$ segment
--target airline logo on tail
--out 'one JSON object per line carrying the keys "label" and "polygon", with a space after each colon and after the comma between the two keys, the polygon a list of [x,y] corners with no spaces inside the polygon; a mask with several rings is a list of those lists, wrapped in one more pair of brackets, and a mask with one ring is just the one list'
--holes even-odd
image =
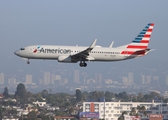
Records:
{"label": "airline logo on tail", "polygon": [[132,55],[130,54],[134,54],[138,55],[137,54],[141,55],[145,54],[146,51],[148,47],[148,43],[149,43],[152,32],[154,25],[154,23],[149,23],[138,35],[131,43],[127,45],[126,50],[122,51],[121,55],[122,54],[127,54]]}

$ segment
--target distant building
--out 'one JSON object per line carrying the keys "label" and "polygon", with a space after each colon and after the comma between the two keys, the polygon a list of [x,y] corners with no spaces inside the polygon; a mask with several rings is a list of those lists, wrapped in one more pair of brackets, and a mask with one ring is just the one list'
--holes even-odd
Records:
{"label": "distant building", "polygon": [[51,76],[51,84],[54,85],[55,84],[56,76],[57,75],[53,74]]}
{"label": "distant building", "polygon": [[141,84],[145,84],[145,75],[141,75]]}
{"label": "distant building", "polygon": [[166,77],[165,82],[167,86],[168,84],[168,75],[166,75]]}
{"label": "distant building", "polygon": [[74,70],[74,83],[80,83],[80,74],[79,70]]}
{"label": "distant building", "polygon": [[26,84],[32,84],[32,75],[26,75]]}
{"label": "distant building", "polygon": [[146,76],[146,84],[150,84],[151,82],[151,78],[153,77],[149,76]]}
{"label": "distant building", "polygon": [[132,85],[134,81],[134,74],[131,72],[129,72],[128,75],[128,81],[129,85]]}
{"label": "distant building", "polygon": [[16,85],[17,84],[16,79],[17,78],[9,78],[8,80],[8,84],[14,86],[12,85]]}
{"label": "distant building", "polygon": [[3,85],[4,83],[4,73],[0,73],[0,85]]}
{"label": "distant building", "polygon": [[127,77],[123,77],[123,84],[125,85],[129,85],[128,78]]}
{"label": "distant building", "polygon": [[51,80],[50,77],[50,72],[44,72],[44,85],[49,85],[51,81],[49,80]]}

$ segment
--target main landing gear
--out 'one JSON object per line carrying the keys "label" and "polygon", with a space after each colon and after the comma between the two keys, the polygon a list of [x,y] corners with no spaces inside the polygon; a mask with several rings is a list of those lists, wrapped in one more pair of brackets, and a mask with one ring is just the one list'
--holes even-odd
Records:
{"label": "main landing gear", "polygon": [[88,64],[84,62],[86,61],[81,61],[79,65],[81,66],[79,67],[86,67],[87,65]]}
{"label": "main landing gear", "polygon": [[26,63],[29,64],[30,64],[30,61],[28,59]]}

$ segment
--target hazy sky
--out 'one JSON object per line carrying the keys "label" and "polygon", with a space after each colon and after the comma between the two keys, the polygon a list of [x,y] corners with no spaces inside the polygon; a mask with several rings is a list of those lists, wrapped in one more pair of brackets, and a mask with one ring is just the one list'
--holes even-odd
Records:
{"label": "hazy sky", "polygon": [[[146,56],[141,58],[119,62],[111,62],[107,63],[101,62],[89,62],[87,68],[80,68],[78,64],[65,64],[64,69],[77,69],[85,71],[90,71],[99,72],[107,69],[111,70],[120,69],[125,69],[129,71],[137,71],[143,67],[147,67],[161,69],[167,72],[168,62],[168,58],[167,54],[168,46],[168,6],[167,8],[168,2],[167,0],[158,1],[160,0],[143,0],[139,1],[129,0],[124,1],[120,0],[84,0],[86,1],[72,0],[68,1],[62,0],[58,1],[54,0],[30,0],[26,1],[20,0],[0,0],[0,5],[0,72],[12,74],[17,74],[21,71],[31,74],[41,71],[48,71],[56,69],[60,63],[56,61],[31,60],[31,64],[27,65],[25,61],[14,55],[14,51],[24,46],[37,44],[66,45],[82,45],[89,46],[96,37],[98,40],[97,44],[103,46],[109,46],[110,42],[115,40],[114,46],[124,45],[132,41],[147,24],[153,21],[155,24],[149,47],[157,50],[151,52]],[[116,69],[108,69],[113,67]]]}

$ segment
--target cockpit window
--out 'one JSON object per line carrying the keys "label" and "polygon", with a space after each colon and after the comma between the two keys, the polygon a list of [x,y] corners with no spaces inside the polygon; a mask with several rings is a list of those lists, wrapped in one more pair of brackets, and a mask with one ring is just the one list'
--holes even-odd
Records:
{"label": "cockpit window", "polygon": [[25,48],[20,48],[20,50],[25,50]]}

